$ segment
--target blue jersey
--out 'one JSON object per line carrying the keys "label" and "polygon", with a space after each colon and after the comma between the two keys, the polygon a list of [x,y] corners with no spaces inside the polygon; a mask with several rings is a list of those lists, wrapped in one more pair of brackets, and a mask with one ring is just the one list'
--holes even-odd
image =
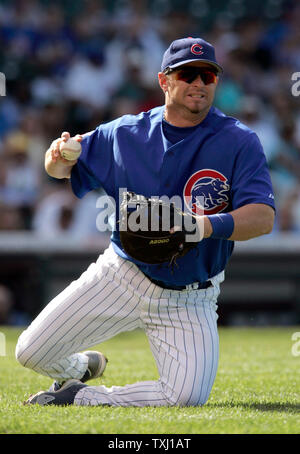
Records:
{"label": "blue jersey", "polygon": [[[174,143],[166,138],[162,130],[164,105],[138,115],[126,115],[98,127],[83,138],[81,155],[71,174],[72,189],[78,197],[82,197],[89,191],[101,187],[115,200],[117,221],[119,210],[119,187],[148,197],[153,196],[180,196],[183,202],[183,206],[195,214],[203,214],[197,204],[197,197],[204,199],[204,214],[225,213],[251,203],[267,204],[274,208],[274,199],[272,186],[263,149],[256,134],[236,119],[225,115],[213,106],[204,120],[188,134],[185,132],[182,139]],[[161,265],[150,265],[137,262],[125,254],[120,242],[117,228],[112,234],[111,241],[117,254],[136,263],[141,270],[153,278],[171,285],[186,285],[198,281],[203,282],[224,270],[233,250],[234,242],[220,239],[204,239],[186,255],[177,259],[177,265],[171,274],[168,263]]]}

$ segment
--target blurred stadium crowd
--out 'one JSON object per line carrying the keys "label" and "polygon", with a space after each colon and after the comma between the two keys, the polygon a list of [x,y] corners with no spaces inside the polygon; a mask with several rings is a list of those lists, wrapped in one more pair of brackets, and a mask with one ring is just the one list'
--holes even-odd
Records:
{"label": "blurred stadium crowd", "polygon": [[0,231],[30,230],[48,238],[66,231],[81,238],[96,234],[95,215],[97,193],[90,194],[80,201],[72,195],[67,182],[52,179],[45,174],[43,163],[45,152],[53,140],[60,136],[62,131],[69,131],[72,135],[92,130],[99,124],[128,113],[138,113],[163,103],[163,97],[157,81],[162,55],[172,40],[187,36],[200,36],[215,44],[218,59],[225,69],[217,91],[215,105],[226,113],[237,117],[256,131],[263,145],[272,174],[278,212],[275,231],[300,231],[300,98],[292,95],[292,74],[300,70],[300,2],[277,0],[255,1],[235,0],[225,1],[187,0],[183,1],[167,0],[80,0],[68,1],[17,0],[0,2],[0,71],[6,76],[6,96],[0,96]]}

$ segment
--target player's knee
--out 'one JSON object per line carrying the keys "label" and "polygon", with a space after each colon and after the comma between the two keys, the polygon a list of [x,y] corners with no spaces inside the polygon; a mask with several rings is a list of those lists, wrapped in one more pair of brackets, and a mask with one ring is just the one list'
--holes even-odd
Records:
{"label": "player's knee", "polygon": [[203,396],[191,396],[191,395],[187,393],[188,394],[183,393],[182,395],[178,396],[177,401],[176,399],[175,405],[183,407],[188,406],[201,406],[205,404],[208,398],[209,397]]}
{"label": "player's knee", "polygon": [[28,346],[28,342],[25,342],[23,332],[22,334],[19,338],[16,346],[15,353],[16,360],[23,366],[28,368],[32,368],[32,364],[33,356]]}
{"label": "player's knee", "polygon": [[177,401],[176,404],[177,406],[184,407],[192,406],[193,407],[202,406],[207,402],[207,398],[201,398],[203,397],[197,398],[186,398],[185,396],[181,396]]}
{"label": "player's knee", "polygon": [[24,367],[27,359],[25,354],[24,353],[24,349],[21,341],[20,339],[20,337],[16,346],[15,353],[16,360]]}
{"label": "player's knee", "polygon": [[203,406],[207,401],[209,397],[211,389],[211,386],[207,387],[201,386],[201,383],[197,383],[198,387],[192,380],[191,382],[187,381],[182,387],[182,383],[178,383],[178,385],[172,386],[169,384],[164,384],[162,387],[162,391],[169,406],[179,406],[183,407],[188,406]]}
{"label": "player's knee", "polygon": [[23,350],[22,345],[18,342],[16,346],[15,353],[16,360],[22,365],[24,365],[24,361]]}
{"label": "player's knee", "polygon": [[30,352],[27,352],[22,346],[18,346],[16,347],[15,356],[17,361],[24,367],[31,369],[33,369],[37,362],[35,357],[31,355],[30,357]]}
{"label": "player's knee", "polygon": [[185,387],[187,388],[184,388],[178,392],[173,394],[173,399],[174,405],[179,406],[203,406],[207,401],[209,396],[209,392],[199,389],[192,389],[189,387]]}

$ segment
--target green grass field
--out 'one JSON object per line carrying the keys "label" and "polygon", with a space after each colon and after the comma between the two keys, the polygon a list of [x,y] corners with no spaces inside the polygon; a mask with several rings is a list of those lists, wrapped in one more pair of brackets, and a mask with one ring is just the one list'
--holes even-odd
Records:
{"label": "green grass field", "polygon": [[[205,406],[194,408],[132,408],[94,407],[55,407],[23,406],[22,402],[30,394],[49,387],[51,380],[24,368],[18,364],[14,357],[14,350],[20,330],[13,328],[0,327],[6,338],[6,356],[0,356],[0,434],[7,434],[185,434],[300,434],[300,356],[292,355],[292,334],[300,331],[300,327],[276,328],[220,328],[220,359],[217,377],[210,398]],[[109,357],[109,363],[101,383],[110,386],[157,378],[157,371],[145,335],[140,330],[120,335],[97,347]],[[94,386],[98,381],[92,381]]]}

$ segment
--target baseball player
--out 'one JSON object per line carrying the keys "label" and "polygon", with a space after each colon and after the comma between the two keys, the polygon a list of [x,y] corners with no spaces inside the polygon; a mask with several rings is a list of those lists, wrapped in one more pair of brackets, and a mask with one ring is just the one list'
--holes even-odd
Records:
{"label": "baseball player", "polygon": [[[177,259],[177,265],[171,273],[168,264],[148,264],[133,259],[123,250],[117,227],[113,232],[110,246],[81,276],[51,301],[19,338],[15,356],[22,365],[55,380],[49,391],[42,391],[28,398],[26,404],[55,405],[169,406],[196,406],[205,404],[210,394],[217,372],[219,349],[217,322],[217,300],[226,265],[232,253],[235,241],[243,241],[271,232],[274,220],[274,196],[263,150],[256,134],[236,119],[225,115],[213,106],[214,95],[222,69],[216,60],[214,46],[200,38],[184,38],[173,41],[164,54],[158,82],[165,95],[165,104],[138,115],[126,115],[99,126],[93,131],[76,139],[81,142],[82,152],[78,160],[66,161],[59,155],[59,144],[69,138],[68,132],[53,142],[46,154],[45,165],[48,174],[53,177],[70,179],[72,189],[79,198],[94,189],[101,187],[116,201],[116,217],[119,211],[119,187],[147,197],[180,195],[183,203],[203,228],[203,239],[184,256]],[[147,335],[160,377],[156,380],[139,382],[122,386],[89,386],[85,382],[103,375],[107,361],[103,354],[88,349],[122,332],[142,327]],[[197,202],[197,196],[205,198],[204,213],[200,211]]]}

